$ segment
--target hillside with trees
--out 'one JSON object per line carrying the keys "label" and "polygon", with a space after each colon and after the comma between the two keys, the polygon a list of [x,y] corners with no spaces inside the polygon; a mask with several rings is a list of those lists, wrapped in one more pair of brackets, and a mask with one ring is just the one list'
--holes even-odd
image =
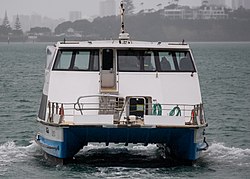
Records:
{"label": "hillside with trees", "polygon": [[[175,20],[166,18],[157,12],[153,13],[145,13],[127,16],[125,20],[126,31],[129,32],[132,39],[140,40],[159,41],[181,41],[184,39],[187,41],[250,41],[250,19],[234,19],[232,18],[228,19],[216,20],[212,19],[208,20],[187,20],[175,19]],[[120,29],[120,16],[111,16],[109,17],[97,18],[92,22],[85,20],[80,20],[73,22],[65,22],[57,26],[55,30],[55,34],[67,39],[71,37],[69,35],[67,38],[67,30],[71,29],[72,30],[80,35],[82,40],[101,39],[117,39]]]}
{"label": "hillside with trees", "polygon": [[[181,41],[184,39],[187,41],[250,41],[250,11],[241,7],[237,10],[232,11],[231,9],[227,9],[223,7],[215,7],[203,5],[197,9],[192,9],[187,6],[180,6],[175,3],[162,7],[162,4],[156,5],[159,7],[158,11],[151,9],[144,9],[137,13],[134,13],[134,6],[132,0],[124,0],[126,9],[125,12],[126,17],[125,22],[127,32],[129,32],[132,39],[140,40],[159,41]],[[73,22],[65,22],[56,27],[55,34],[59,37],[71,38],[67,35],[69,29],[83,40],[100,39],[115,39],[118,37],[120,26],[120,16],[111,16],[109,17],[97,18],[92,22],[85,20],[80,20]],[[218,18],[213,17],[208,19],[202,19],[202,15],[201,17],[182,19],[177,19],[165,16],[167,11],[171,13],[176,12],[180,12],[189,14],[190,12],[200,13],[204,12],[204,14],[211,13],[206,11],[212,9],[216,16],[222,14],[222,16]]]}
{"label": "hillside with trees", "polygon": [[[124,0],[126,9],[125,12],[125,30],[129,33],[132,40],[165,41],[190,41],[250,41],[250,10],[241,7],[236,10],[226,9],[223,7],[202,6],[193,10],[187,6],[180,6],[176,4],[171,4],[162,8],[162,4],[156,5],[160,8],[157,11],[153,9],[143,9],[135,14],[133,0]],[[13,28],[11,28],[6,13],[5,14],[2,25],[0,25],[0,41],[6,41],[10,39],[14,41],[28,41],[26,40],[53,42],[67,40],[86,40],[109,39],[117,39],[120,32],[120,16],[115,16],[97,17],[92,22],[85,19],[79,20],[73,22],[69,21],[64,22],[58,25],[53,32],[48,27],[33,27],[27,32],[23,33],[18,16],[17,17]],[[220,18],[217,18],[211,15],[210,17],[205,16],[210,9]],[[179,13],[177,19],[174,13],[172,12]],[[184,17],[184,12],[186,16]]]}

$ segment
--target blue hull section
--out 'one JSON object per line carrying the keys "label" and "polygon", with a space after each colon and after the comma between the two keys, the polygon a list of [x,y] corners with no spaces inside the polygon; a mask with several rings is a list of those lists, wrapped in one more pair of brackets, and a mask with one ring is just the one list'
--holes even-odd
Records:
{"label": "blue hull section", "polygon": [[64,159],[71,158],[84,146],[85,146],[90,142],[103,142],[107,144],[112,143],[124,143],[125,145],[129,143],[141,143],[145,145],[152,143],[153,144],[162,144],[166,147],[171,150],[171,155],[178,159],[183,160],[193,161],[199,158],[201,151],[207,148],[207,144],[204,140],[200,140],[197,143],[197,133],[201,133],[203,135],[199,137],[204,138],[203,134],[204,128],[143,128],[139,127],[129,128],[111,128],[93,127],[73,126],[68,127],[53,127],[56,128],[61,128],[63,136],[62,140],[55,140],[46,138],[46,136],[40,135],[37,136],[37,140],[41,145],[44,151],[49,154],[58,158]]}

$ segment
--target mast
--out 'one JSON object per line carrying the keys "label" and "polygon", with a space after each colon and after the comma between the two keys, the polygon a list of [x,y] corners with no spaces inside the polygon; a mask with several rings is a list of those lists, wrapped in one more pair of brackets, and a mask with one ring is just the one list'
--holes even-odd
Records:
{"label": "mast", "polygon": [[127,43],[125,41],[130,39],[129,34],[127,33],[125,33],[125,23],[124,19],[126,18],[124,18],[125,12],[124,2],[125,1],[121,0],[120,6],[121,14],[121,28],[119,36],[119,40],[123,40],[123,43]]}
{"label": "mast", "polygon": [[124,4],[123,0],[122,0],[120,4],[121,16],[121,32],[119,33],[125,33],[125,29],[124,16],[125,11]]}

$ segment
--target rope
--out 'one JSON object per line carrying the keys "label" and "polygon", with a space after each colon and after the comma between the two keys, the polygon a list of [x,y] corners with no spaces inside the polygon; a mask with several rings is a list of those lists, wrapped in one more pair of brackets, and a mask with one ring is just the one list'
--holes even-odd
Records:
{"label": "rope", "polygon": [[175,107],[169,112],[169,116],[181,116],[181,109],[177,106]]}

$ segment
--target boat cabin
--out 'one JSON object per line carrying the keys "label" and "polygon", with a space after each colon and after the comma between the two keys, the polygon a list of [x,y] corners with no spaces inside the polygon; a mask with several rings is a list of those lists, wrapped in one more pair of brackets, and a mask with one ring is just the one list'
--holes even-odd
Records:
{"label": "boat cabin", "polygon": [[[104,120],[103,123],[108,124],[119,124],[128,123],[132,119],[138,122],[142,125],[145,125],[145,119],[149,119],[147,124],[156,124],[151,119],[151,115],[168,116],[173,109],[179,110],[179,116],[182,111],[182,126],[191,121],[191,110],[196,109],[202,111],[200,90],[197,72],[191,51],[188,45],[183,43],[177,44],[154,42],[126,41],[99,41],[77,42],[59,42],[54,46],[47,47],[47,61],[45,73],[45,82],[43,98],[39,114],[40,118],[44,120],[51,120],[60,123],[59,118],[59,112],[63,104],[64,116],[64,122],[79,123],[84,123],[84,121],[75,115],[88,116],[88,120],[87,124],[98,124],[102,123],[97,116],[102,115],[110,116],[108,121]],[[170,124],[165,121],[158,124]],[[180,124],[177,119],[174,124]],[[89,119],[90,116],[96,119]]]}

